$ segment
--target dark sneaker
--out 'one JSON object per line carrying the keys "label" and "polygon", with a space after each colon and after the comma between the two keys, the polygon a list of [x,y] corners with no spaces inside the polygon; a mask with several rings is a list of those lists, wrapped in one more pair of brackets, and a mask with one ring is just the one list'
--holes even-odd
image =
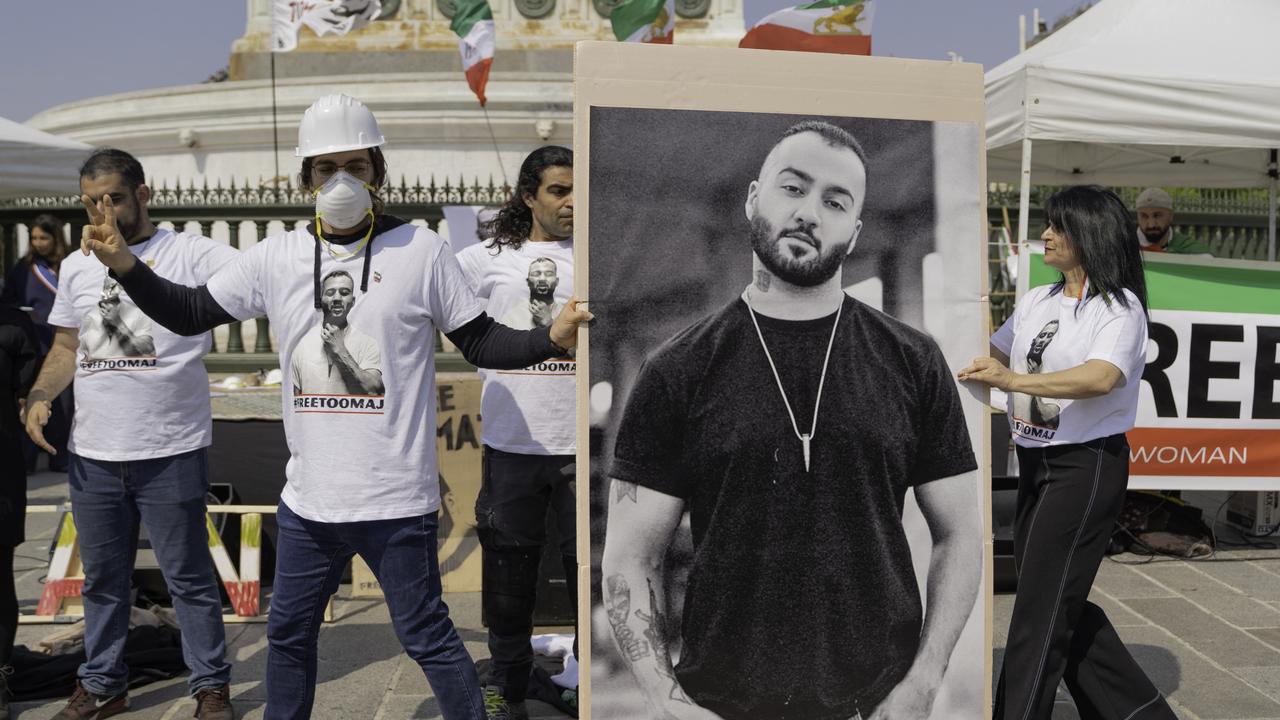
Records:
{"label": "dark sneaker", "polygon": [[206,688],[198,690],[196,694],[197,707],[193,716],[199,720],[235,720],[235,715],[230,700],[230,691],[229,684],[214,688]]}
{"label": "dark sneaker", "polygon": [[0,720],[10,720],[10,702],[11,694],[8,685],[8,677],[13,674],[13,669],[9,666],[0,666]]}
{"label": "dark sneaker", "polygon": [[111,696],[100,696],[86,690],[77,679],[75,691],[65,707],[55,718],[62,720],[100,720],[120,714],[129,709],[130,703],[126,692]]}
{"label": "dark sneaker", "polygon": [[494,686],[485,686],[482,690],[487,720],[529,720],[528,712],[524,701],[508,701],[503,696],[501,688]]}
{"label": "dark sneaker", "polygon": [[577,689],[564,689],[561,693],[561,700],[567,705],[573,709],[575,713],[578,711],[578,693]]}

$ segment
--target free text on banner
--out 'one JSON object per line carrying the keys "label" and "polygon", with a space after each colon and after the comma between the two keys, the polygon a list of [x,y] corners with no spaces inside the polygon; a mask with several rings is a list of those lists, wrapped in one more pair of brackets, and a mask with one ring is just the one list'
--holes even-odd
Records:
{"label": "free text on banner", "polygon": [[[1280,378],[1280,264],[1147,255],[1145,259],[1150,311],[1147,362],[1142,381],[1136,427],[1127,434],[1131,448],[1131,487],[1151,489],[1280,489],[1280,401],[1277,397],[1277,382]],[[1042,253],[1023,253],[1023,264],[1029,288],[1056,282],[1060,274],[1044,264]]]}

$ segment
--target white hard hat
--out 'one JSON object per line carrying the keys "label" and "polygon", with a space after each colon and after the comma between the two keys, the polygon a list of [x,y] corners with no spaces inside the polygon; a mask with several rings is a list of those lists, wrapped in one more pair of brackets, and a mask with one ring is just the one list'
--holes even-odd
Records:
{"label": "white hard hat", "polygon": [[339,93],[324,96],[315,101],[305,112],[298,131],[298,145],[295,152],[297,157],[313,157],[324,154],[370,148],[384,144],[385,140],[371,111],[360,101],[344,94]]}

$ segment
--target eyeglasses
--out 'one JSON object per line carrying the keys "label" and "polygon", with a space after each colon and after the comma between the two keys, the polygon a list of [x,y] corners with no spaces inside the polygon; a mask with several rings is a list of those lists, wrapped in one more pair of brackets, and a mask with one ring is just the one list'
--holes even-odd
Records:
{"label": "eyeglasses", "polygon": [[337,171],[342,170],[355,177],[366,178],[372,169],[372,164],[369,160],[361,159],[355,159],[340,165],[327,160],[315,163],[312,169],[315,180],[320,184],[334,175]]}

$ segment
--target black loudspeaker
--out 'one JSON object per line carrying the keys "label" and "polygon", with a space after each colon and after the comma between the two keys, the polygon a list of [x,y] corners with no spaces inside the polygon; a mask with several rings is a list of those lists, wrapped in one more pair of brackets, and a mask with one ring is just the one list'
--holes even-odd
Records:
{"label": "black loudspeaker", "polygon": [[1014,525],[1018,480],[1016,476],[992,476],[993,543],[994,565],[993,570],[995,591],[1011,593],[1017,590],[1017,577],[1014,560]]}
{"label": "black loudspeaker", "polygon": [[[239,504],[277,506],[286,479],[285,469],[289,456],[282,422],[273,420],[214,420],[213,425],[213,442],[209,450],[209,470],[211,483],[225,483],[232,486]],[[275,544],[278,530],[274,514],[263,514],[262,521],[261,581],[264,587],[270,586],[274,578]],[[238,563],[239,515],[228,515],[228,523],[235,525],[222,535],[231,550],[231,539],[235,540],[237,549],[231,554],[232,562]]]}

